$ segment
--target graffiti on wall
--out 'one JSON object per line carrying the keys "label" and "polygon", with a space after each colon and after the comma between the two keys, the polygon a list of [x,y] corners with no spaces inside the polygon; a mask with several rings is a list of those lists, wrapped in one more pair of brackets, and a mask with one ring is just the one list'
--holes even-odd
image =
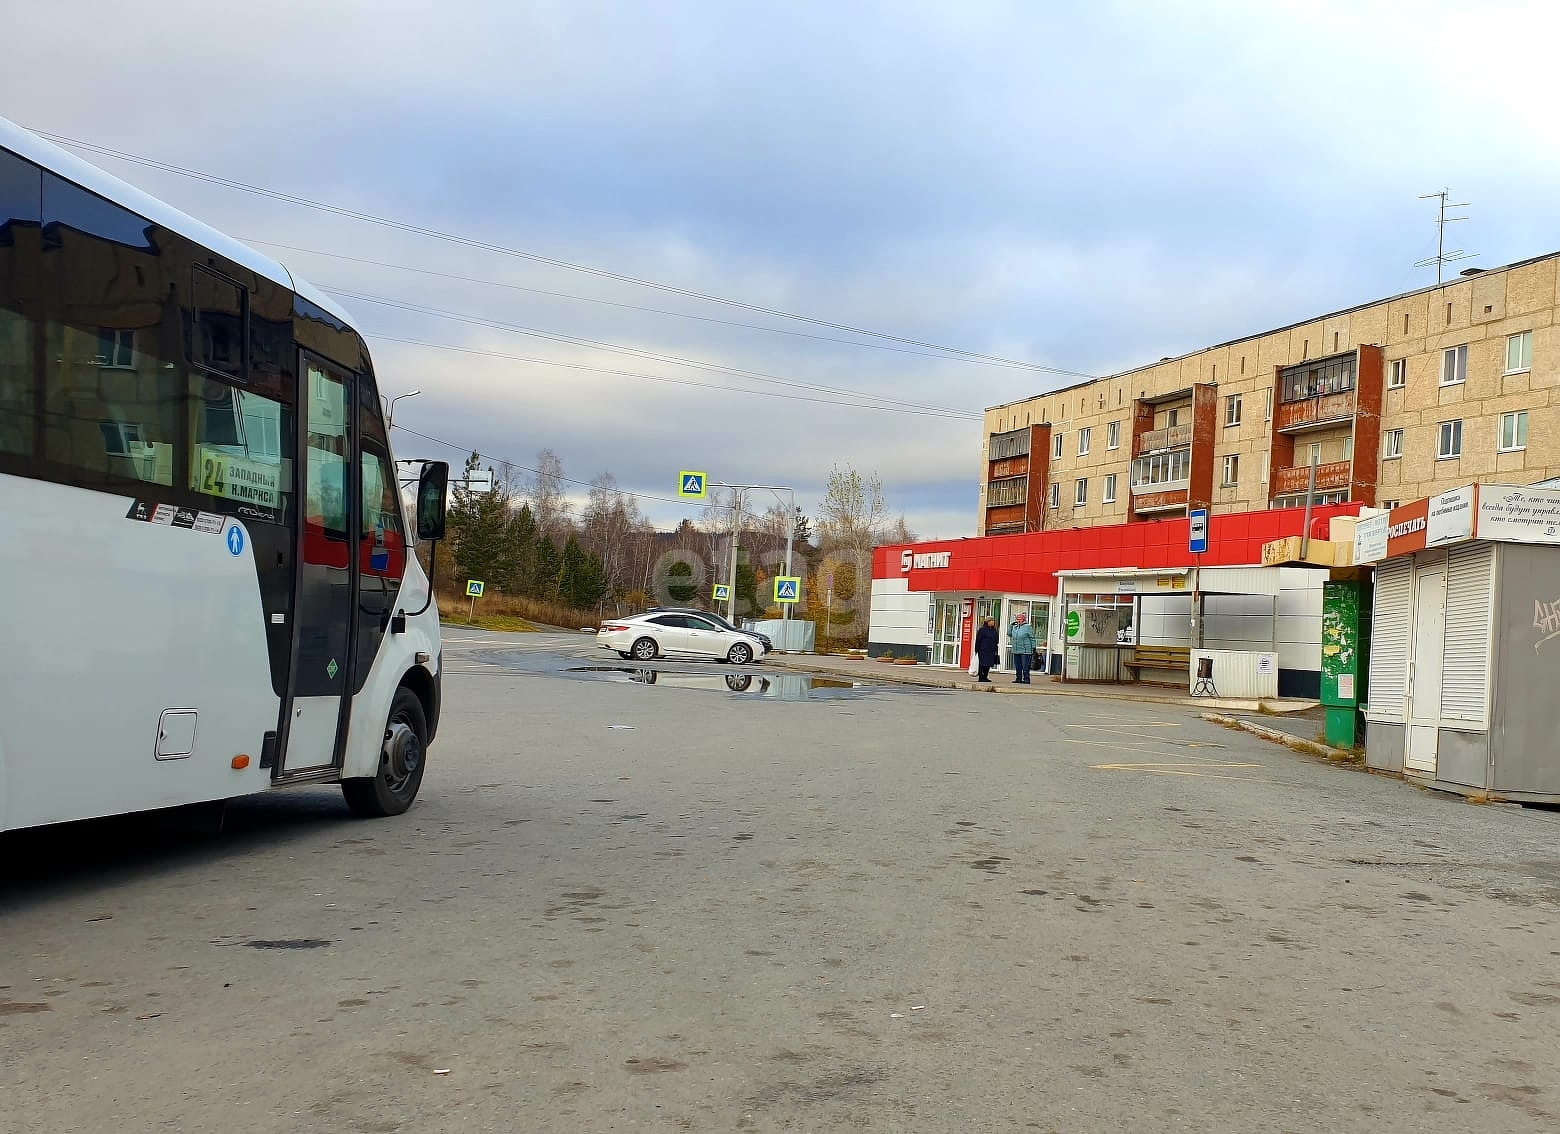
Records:
{"label": "graffiti on wall", "polygon": [[1541,600],[1535,600],[1534,629],[1538,632],[1539,636],[1534,645],[1535,652],[1548,643],[1560,637],[1560,597],[1548,603]]}

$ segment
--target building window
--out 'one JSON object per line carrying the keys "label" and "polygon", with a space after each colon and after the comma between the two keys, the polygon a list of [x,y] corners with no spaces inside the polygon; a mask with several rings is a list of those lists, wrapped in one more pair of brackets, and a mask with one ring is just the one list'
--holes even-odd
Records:
{"label": "building window", "polygon": [[1063,452],[1063,442],[1064,434],[1060,432],[1055,434],[1053,442],[1053,459],[1061,459]]}
{"label": "building window", "polygon": [[1460,419],[1440,423],[1437,457],[1438,460],[1457,458],[1461,456],[1462,448],[1462,429],[1463,423]]}
{"label": "building window", "polygon": [[1242,394],[1233,394],[1226,397],[1225,402],[1225,427],[1240,426],[1242,417]]}
{"label": "building window", "polygon": [[1168,411],[1167,426],[1173,428],[1179,423],[1179,408],[1174,408]]}
{"label": "building window", "polygon": [[1379,504],[1378,507],[1388,511],[1401,505],[1401,501],[1397,500],[1387,500]]}
{"label": "building window", "polygon": [[1401,389],[1406,386],[1407,364],[1407,359],[1395,359],[1390,364],[1387,386],[1388,389]]}
{"label": "building window", "polygon": [[1403,440],[1404,430],[1400,428],[1387,431],[1383,434],[1383,447],[1382,456],[1384,460],[1388,460],[1401,458],[1403,454]]}
{"label": "building window", "polygon": [[1233,487],[1238,485],[1239,464],[1239,454],[1230,454],[1223,457],[1223,465],[1222,486],[1227,487]]}
{"label": "building window", "polygon": [[1265,391],[1266,396],[1265,421],[1272,421],[1273,390],[1270,388]]}
{"label": "building window", "polygon": [[1309,459],[1308,463],[1312,465],[1320,465],[1322,461],[1323,446],[1321,442],[1310,443],[1309,450]]}
{"label": "building window", "polygon": [[1181,448],[1170,452],[1140,457],[1132,463],[1132,485],[1135,490],[1167,490],[1173,486],[1177,486],[1189,480],[1191,457],[1189,448]]}
{"label": "building window", "polygon": [[1508,337],[1507,342],[1505,372],[1509,374],[1530,371],[1532,359],[1532,331],[1525,331]]}
{"label": "building window", "polygon": [[1087,455],[1090,451],[1092,439],[1092,427],[1081,428],[1078,434],[1078,456]]}
{"label": "building window", "polygon": [[1468,347],[1466,343],[1458,346],[1446,349],[1443,353],[1443,364],[1440,384],[1444,386],[1466,382]]}
{"label": "building window", "polygon": [[1520,451],[1526,448],[1528,432],[1528,411],[1520,411],[1502,414],[1500,418],[1499,451],[1504,452]]}
{"label": "building window", "polygon": [[1317,361],[1284,368],[1280,373],[1281,400],[1284,404],[1354,390],[1356,383],[1356,359],[1352,354],[1323,361]]}
{"label": "building window", "polygon": [[134,354],[135,332],[131,330],[100,329],[97,356],[97,365],[104,368],[127,369],[134,369]]}
{"label": "building window", "polygon": [[1107,431],[1107,448],[1112,451],[1120,448],[1120,422],[1116,421],[1108,424]]}
{"label": "building window", "polygon": [[1117,498],[1117,474],[1108,474],[1104,477],[1103,494],[1103,503],[1114,503]]}
{"label": "building window", "polygon": [[1075,482],[1075,507],[1081,507],[1087,505],[1087,478],[1081,478]]}
{"label": "building window", "polygon": [[1059,483],[1053,481],[1049,487],[1049,507],[1053,510],[1059,509],[1060,494],[1059,493]]}

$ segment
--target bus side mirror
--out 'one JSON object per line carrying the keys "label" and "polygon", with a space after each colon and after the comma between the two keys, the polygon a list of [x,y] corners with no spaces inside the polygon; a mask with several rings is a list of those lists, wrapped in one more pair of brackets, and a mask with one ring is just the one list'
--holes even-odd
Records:
{"label": "bus side mirror", "polygon": [[429,462],[423,465],[419,478],[416,509],[417,537],[419,541],[437,541],[444,539],[446,528],[446,517],[449,465],[445,462]]}

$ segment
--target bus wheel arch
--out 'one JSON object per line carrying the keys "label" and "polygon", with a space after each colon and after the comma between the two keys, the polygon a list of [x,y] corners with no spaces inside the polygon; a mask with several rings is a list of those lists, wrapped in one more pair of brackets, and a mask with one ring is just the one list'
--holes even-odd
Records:
{"label": "bus wheel arch", "polygon": [[341,783],[344,799],[354,814],[368,819],[403,814],[416,798],[426,767],[426,754],[429,732],[422,699],[404,682],[397,689],[387,717],[378,765],[373,776],[344,779]]}

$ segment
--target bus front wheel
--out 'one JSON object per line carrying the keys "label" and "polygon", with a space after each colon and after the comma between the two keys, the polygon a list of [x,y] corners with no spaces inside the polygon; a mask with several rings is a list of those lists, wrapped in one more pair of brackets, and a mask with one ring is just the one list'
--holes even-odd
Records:
{"label": "bus front wheel", "polygon": [[376,818],[397,815],[405,812],[416,798],[425,769],[427,734],[426,717],[420,700],[410,689],[398,688],[387,720],[379,767],[375,776],[342,780],[342,791],[349,808],[360,817]]}

